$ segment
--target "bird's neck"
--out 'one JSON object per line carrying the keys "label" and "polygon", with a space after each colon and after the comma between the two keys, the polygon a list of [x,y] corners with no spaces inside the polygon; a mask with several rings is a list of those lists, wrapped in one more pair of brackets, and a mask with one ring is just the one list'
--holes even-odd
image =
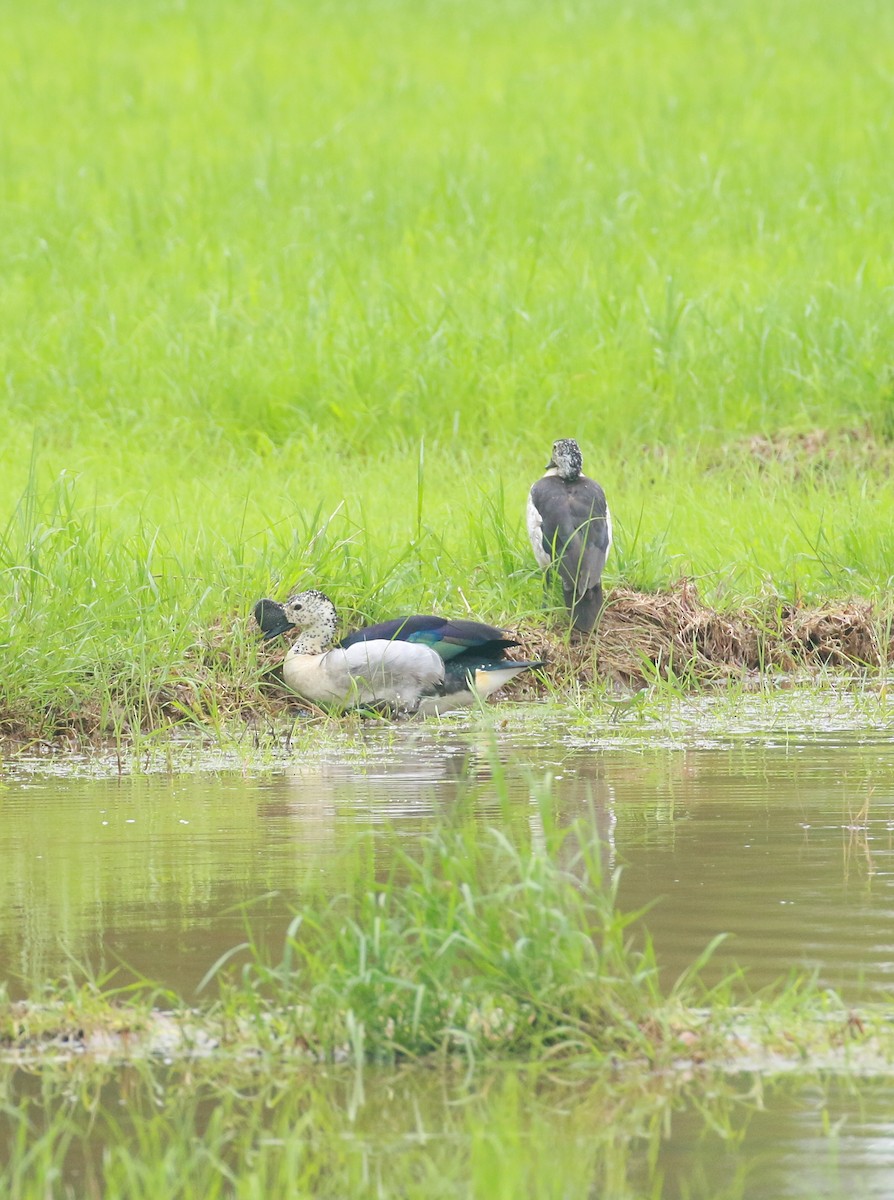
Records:
{"label": "bird's neck", "polygon": [[327,628],[322,627],[303,630],[298,638],[292,643],[292,653],[296,655],[318,655],[324,653],[333,640],[333,632]]}

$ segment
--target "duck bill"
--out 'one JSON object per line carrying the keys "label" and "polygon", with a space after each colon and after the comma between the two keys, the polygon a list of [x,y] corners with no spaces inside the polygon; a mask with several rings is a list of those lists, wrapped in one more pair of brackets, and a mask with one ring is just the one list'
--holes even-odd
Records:
{"label": "duck bill", "polygon": [[270,640],[292,629],[292,624],[286,617],[284,607],[275,601],[265,598],[257,602],[253,609],[253,614],[265,641]]}

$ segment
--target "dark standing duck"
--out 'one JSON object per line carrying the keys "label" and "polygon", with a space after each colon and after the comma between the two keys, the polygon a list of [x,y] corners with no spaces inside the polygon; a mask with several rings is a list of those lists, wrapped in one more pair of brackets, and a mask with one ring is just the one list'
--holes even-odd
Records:
{"label": "dark standing duck", "polygon": [[433,715],[472,705],[476,698],[485,699],[522,671],[543,666],[542,662],[507,660],[505,648],[519,644],[503,630],[478,622],[420,615],[397,618],[358,630],[332,646],[336,628],[336,610],[330,599],[317,590],[295,594],[282,605],[266,598],[255,605],[254,616],[267,640],[296,627],[302,631],[283,661],[283,677],[287,685],[310,701],[342,708],[381,705],[401,711]]}
{"label": "dark standing duck", "polygon": [[612,525],[604,491],[598,483],[582,474],[582,455],[575,439],[560,439],[555,442],[545,475],[531,487],[527,509],[527,527],[537,562],[550,576],[556,570],[561,580],[565,603],[575,629],[588,633],[594,628],[603,604],[602,574],[612,540]]}

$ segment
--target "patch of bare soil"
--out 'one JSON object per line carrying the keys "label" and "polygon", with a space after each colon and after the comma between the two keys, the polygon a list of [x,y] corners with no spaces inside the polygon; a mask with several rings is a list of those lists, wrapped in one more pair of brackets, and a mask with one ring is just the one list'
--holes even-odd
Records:
{"label": "patch of bare soil", "polygon": [[774,465],[796,478],[856,470],[871,470],[874,475],[889,476],[894,466],[894,447],[887,441],[880,441],[869,425],[834,430],[818,429],[800,433],[778,432],[770,436],[756,435],[724,445],[721,452],[723,460],[751,458],[762,470]]}

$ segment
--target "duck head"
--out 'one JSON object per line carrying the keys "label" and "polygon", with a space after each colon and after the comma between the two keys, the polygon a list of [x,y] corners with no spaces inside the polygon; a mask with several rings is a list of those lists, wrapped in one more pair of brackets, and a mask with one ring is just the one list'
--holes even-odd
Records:
{"label": "duck head", "polygon": [[293,645],[294,652],[308,654],[321,653],[330,646],[334,639],[337,625],[337,616],[334,604],[324,593],[316,590],[309,590],[290,596],[283,605],[283,616],[289,626],[298,628],[302,632],[299,638]]}
{"label": "duck head", "polygon": [[553,444],[552,456],[546,470],[555,470],[559,477],[566,481],[573,481],[581,475],[582,469],[582,455],[577,442],[573,439],[559,439]]}
{"label": "duck head", "polygon": [[337,625],[337,616],[334,604],[324,593],[316,590],[308,590],[291,596],[282,604],[267,598],[258,601],[254,607],[253,614],[265,641],[297,628],[302,631],[300,638],[292,644],[297,653],[320,653],[330,645],[334,638]]}

